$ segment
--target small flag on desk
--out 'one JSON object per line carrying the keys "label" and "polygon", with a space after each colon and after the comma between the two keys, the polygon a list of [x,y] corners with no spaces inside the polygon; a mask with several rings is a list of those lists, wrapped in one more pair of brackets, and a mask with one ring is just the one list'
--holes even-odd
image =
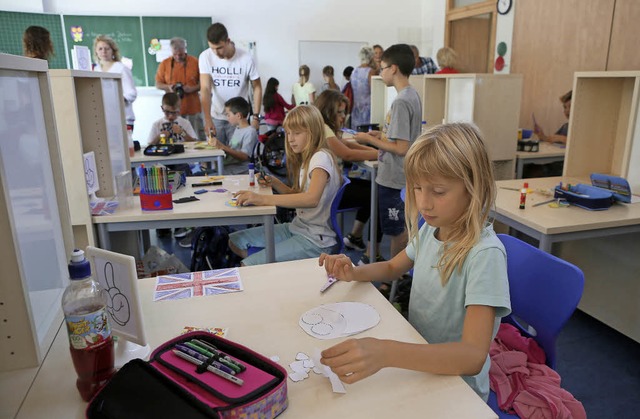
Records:
{"label": "small flag on desk", "polygon": [[163,276],[158,276],[154,296],[154,301],[170,300],[188,298],[196,296],[221,294],[225,293],[242,291],[243,289],[238,267],[229,269],[224,269],[186,273],[181,273]]}

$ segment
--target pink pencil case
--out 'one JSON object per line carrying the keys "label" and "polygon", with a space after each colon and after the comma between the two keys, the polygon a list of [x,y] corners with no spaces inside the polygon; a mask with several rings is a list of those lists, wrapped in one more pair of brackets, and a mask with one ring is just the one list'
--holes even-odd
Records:
{"label": "pink pencil case", "polygon": [[[120,417],[152,418],[175,417],[200,419],[207,418],[234,418],[253,417],[269,419],[278,416],[288,406],[286,379],[287,373],[280,365],[246,347],[206,332],[196,331],[179,336],[163,344],[152,353],[149,362],[135,360],[127,363],[93,399],[87,408],[87,417],[94,419],[108,419]],[[242,366],[243,370],[233,375],[242,381],[240,385],[207,370],[205,365],[197,366],[175,354],[176,347],[195,339],[210,344],[236,364]]]}

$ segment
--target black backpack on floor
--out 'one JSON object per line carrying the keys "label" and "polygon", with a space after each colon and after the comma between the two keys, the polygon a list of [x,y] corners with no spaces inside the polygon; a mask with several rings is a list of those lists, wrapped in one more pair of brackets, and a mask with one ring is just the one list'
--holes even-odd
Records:
{"label": "black backpack on floor", "polygon": [[233,253],[228,245],[229,235],[231,231],[228,226],[217,226],[215,227],[200,227],[196,229],[192,239],[192,256],[190,268],[191,272],[228,268],[240,266],[241,258]]}

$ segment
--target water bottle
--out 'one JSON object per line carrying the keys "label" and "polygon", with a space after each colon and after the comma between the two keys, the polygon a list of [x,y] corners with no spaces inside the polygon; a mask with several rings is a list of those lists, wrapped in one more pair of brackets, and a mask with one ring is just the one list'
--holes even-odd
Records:
{"label": "water bottle", "polygon": [[105,292],[91,276],[91,267],[82,250],[75,249],[71,255],[71,260],[68,266],[71,283],[65,290],[62,297],[62,305],[70,343],[70,351],[77,377],[76,385],[83,400],[88,402],[94,396],[101,387],[105,385],[115,372],[114,365],[114,345],[106,309],[107,297]]}

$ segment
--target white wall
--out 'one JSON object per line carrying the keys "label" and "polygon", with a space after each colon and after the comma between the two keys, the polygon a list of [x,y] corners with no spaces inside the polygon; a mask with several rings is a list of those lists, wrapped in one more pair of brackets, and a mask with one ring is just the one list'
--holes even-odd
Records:
{"label": "white wall", "polygon": [[[264,86],[268,77],[275,77],[281,82],[280,91],[285,98],[290,98],[292,84],[297,80],[298,56],[298,41],[366,41],[386,47],[395,43],[416,44],[424,56],[433,56],[444,43],[444,12],[446,0],[402,0],[391,3],[387,0],[274,0],[263,2],[242,0],[233,2],[226,0],[183,0],[178,3],[159,0],[112,0],[108,2],[94,2],[75,0],[0,0],[0,7],[5,10],[87,15],[178,16],[209,16],[226,25],[232,40],[257,42],[257,58],[259,70]],[[146,101],[144,106],[133,106],[140,123],[152,118],[140,114],[147,108]],[[136,123],[137,134],[143,134],[147,128]],[[358,64],[358,58],[354,57],[354,66]],[[336,78],[341,82],[341,75]]]}

